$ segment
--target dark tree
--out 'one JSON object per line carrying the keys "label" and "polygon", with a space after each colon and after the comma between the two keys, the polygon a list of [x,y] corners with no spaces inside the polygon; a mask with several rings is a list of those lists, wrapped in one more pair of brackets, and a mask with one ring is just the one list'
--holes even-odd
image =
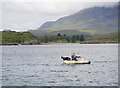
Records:
{"label": "dark tree", "polygon": [[70,38],[66,38],[67,42],[70,42]]}
{"label": "dark tree", "polygon": [[76,38],[74,34],[71,39],[71,42],[74,43],[76,42]]}
{"label": "dark tree", "polygon": [[66,34],[62,35],[65,36],[66,36]]}
{"label": "dark tree", "polygon": [[80,36],[78,34],[76,37],[76,40],[80,40]]}
{"label": "dark tree", "polygon": [[45,37],[44,42],[47,43],[48,43],[48,38],[46,34]]}
{"label": "dark tree", "polygon": [[82,33],[80,36],[80,41],[84,41],[85,39],[84,40],[84,35]]}
{"label": "dark tree", "polygon": [[61,36],[60,32],[59,34],[58,32],[57,36]]}

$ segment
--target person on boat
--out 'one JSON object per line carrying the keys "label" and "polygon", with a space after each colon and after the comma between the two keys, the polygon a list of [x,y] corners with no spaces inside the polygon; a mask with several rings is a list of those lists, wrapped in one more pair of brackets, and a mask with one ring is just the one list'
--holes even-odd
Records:
{"label": "person on boat", "polygon": [[71,57],[73,61],[74,60],[77,61],[77,59],[76,59],[77,57],[74,52]]}

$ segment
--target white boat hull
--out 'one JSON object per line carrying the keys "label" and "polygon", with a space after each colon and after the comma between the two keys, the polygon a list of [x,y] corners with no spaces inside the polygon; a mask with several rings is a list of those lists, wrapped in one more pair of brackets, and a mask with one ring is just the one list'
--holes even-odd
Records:
{"label": "white boat hull", "polygon": [[80,61],[69,60],[70,61],[67,60],[62,61],[67,64],[90,64],[90,61],[86,60],[78,60]]}

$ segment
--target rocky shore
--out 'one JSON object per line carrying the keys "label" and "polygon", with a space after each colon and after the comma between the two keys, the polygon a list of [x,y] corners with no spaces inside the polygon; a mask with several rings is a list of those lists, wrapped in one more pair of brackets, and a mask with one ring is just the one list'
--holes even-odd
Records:
{"label": "rocky shore", "polygon": [[83,41],[85,42],[80,42],[80,44],[109,44],[118,43],[118,41]]}
{"label": "rocky shore", "polygon": [[4,45],[8,46],[13,45],[50,45],[63,44],[117,44],[119,42],[115,41],[86,41],[78,43],[58,43],[54,42],[48,43],[40,43],[39,41],[35,40],[27,40],[29,41],[25,41],[20,43],[0,43],[0,45]]}
{"label": "rocky shore", "polygon": [[37,40],[24,40],[26,41],[12,43],[2,43],[1,41],[0,45],[40,45],[41,43]]}

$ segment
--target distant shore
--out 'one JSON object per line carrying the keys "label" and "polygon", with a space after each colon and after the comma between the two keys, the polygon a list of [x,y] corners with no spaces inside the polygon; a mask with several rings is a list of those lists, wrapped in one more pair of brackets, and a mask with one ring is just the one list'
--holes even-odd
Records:
{"label": "distant shore", "polygon": [[4,43],[0,44],[1,46],[5,46],[18,45],[51,45],[64,44],[118,44],[118,42],[116,41],[84,41],[86,42],[82,42],[72,43],[61,43],[51,42],[47,43],[33,44],[26,44],[12,43]]}

